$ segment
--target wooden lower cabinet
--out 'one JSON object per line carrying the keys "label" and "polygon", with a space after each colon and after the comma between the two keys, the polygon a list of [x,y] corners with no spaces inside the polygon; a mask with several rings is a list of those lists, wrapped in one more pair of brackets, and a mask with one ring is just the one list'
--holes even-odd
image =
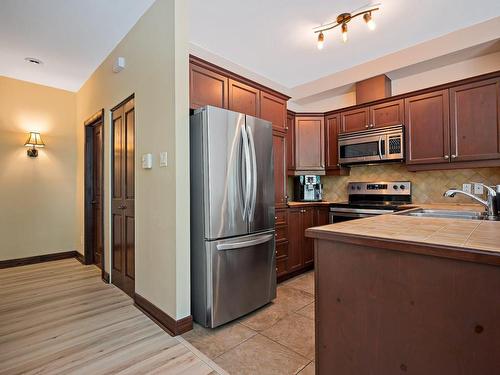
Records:
{"label": "wooden lower cabinet", "polygon": [[326,206],[308,206],[299,208],[289,208],[287,211],[287,225],[286,229],[287,237],[285,242],[282,233],[285,231],[277,225],[277,240],[276,245],[277,267],[278,278],[285,279],[288,277],[298,274],[311,268],[314,263],[314,241],[305,237],[305,230],[311,227],[328,224],[328,218],[329,208]]}

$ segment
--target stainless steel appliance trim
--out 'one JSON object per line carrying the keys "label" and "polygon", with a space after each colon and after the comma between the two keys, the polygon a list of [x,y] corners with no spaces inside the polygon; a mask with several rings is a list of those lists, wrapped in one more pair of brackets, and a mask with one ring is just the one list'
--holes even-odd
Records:
{"label": "stainless steel appliance trim", "polygon": [[254,140],[252,131],[250,127],[247,128],[251,157],[251,163],[252,167],[251,172],[251,189],[252,187],[251,194],[249,214],[249,222],[252,222],[254,217],[256,201],[257,187],[258,180],[257,171],[256,153]]}
{"label": "stainless steel appliance trim", "polygon": [[[243,143],[245,167],[245,179],[244,186],[245,184],[244,199],[244,219],[247,220],[249,211],[250,198],[251,180],[250,158],[250,154],[248,141],[248,137],[244,123],[241,126],[241,131]],[[243,181],[242,184],[243,186]]]}
{"label": "stainless steel appliance trim", "polygon": [[271,234],[265,234],[267,235],[260,236],[257,238],[251,240],[235,242],[231,243],[223,243],[219,244],[215,247],[220,251],[225,250],[229,250],[242,248],[256,245],[264,243],[269,241],[273,239],[275,235]]}
{"label": "stainless steel appliance trim", "polygon": [[386,156],[388,155],[382,155],[382,144],[383,136],[380,136],[378,142],[378,149],[379,157],[382,159]]}
{"label": "stainless steel appliance trim", "polygon": [[330,212],[335,213],[350,213],[369,214],[376,215],[381,214],[392,213],[396,211],[393,209],[376,209],[354,208],[342,208],[332,207],[331,209],[330,207]]}
{"label": "stainless steel appliance trim", "polygon": [[[360,194],[367,195],[399,195],[410,196],[412,192],[412,185],[410,181],[376,181],[372,182],[349,182],[347,188],[349,195],[356,195]],[[375,190],[371,189],[368,189],[368,185],[387,185],[387,189],[379,189]],[[401,185],[404,186],[404,190],[400,188]],[[398,189],[394,189],[394,185],[398,187]],[[352,188],[354,185],[355,189]]]}

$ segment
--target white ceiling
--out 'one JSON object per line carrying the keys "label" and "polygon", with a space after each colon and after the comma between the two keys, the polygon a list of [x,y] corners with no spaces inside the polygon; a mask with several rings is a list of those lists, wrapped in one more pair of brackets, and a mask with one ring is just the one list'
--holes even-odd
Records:
{"label": "white ceiling", "polygon": [[500,0],[478,0],[473,2],[469,0],[382,0],[381,10],[373,14],[378,28],[370,32],[360,17],[349,22],[349,42],[342,43],[338,28],[325,33],[325,46],[322,51],[318,51],[312,28],[335,19],[338,14],[364,6],[370,0],[317,0],[313,2],[301,0],[263,0],[245,1],[223,0],[190,0],[190,41],[193,45],[192,50],[204,50],[268,79],[285,88],[293,88],[418,44],[475,24],[500,16]]}
{"label": "white ceiling", "polygon": [[[151,5],[155,0],[5,0],[0,0],[0,75],[73,91],[77,91],[99,65]],[[35,57],[45,62],[42,66],[26,63],[24,57]]]}

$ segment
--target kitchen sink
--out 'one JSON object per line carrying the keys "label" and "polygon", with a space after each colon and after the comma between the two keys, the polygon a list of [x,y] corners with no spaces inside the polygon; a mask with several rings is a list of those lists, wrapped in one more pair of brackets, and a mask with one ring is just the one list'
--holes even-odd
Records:
{"label": "kitchen sink", "polygon": [[401,215],[419,217],[447,218],[455,219],[478,220],[483,220],[488,219],[484,212],[464,211],[445,210],[425,209],[418,209],[405,212],[401,213]]}

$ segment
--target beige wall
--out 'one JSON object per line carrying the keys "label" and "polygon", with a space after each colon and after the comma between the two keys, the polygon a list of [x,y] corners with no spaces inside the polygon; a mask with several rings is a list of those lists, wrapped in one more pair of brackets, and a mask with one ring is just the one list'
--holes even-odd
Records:
{"label": "beige wall", "polygon": [[[131,94],[135,94],[136,138],[136,165],[135,230],[136,292],[173,317],[179,319],[190,314],[189,241],[189,227],[188,122],[189,106],[187,93],[188,83],[188,61],[185,28],[183,14],[185,5],[179,0],[157,0],[77,93],[78,199],[76,231],[83,234],[83,182],[84,164],[83,151],[84,139],[83,124],[86,119],[101,108],[105,108],[105,247],[106,269],[110,268],[110,109]],[[126,58],[126,69],[117,74],[112,72],[112,64],[119,55]],[[148,170],[141,169],[141,156],[145,153],[152,153],[154,158],[153,168]],[[166,168],[159,168],[159,155],[160,151],[167,151],[169,160]]]}
{"label": "beige wall", "polygon": [[[76,131],[75,127],[76,109],[75,94],[70,92],[3,77],[0,78],[0,260],[13,259],[76,249],[78,236],[74,223],[75,218],[76,162]],[[47,147],[39,150],[38,158],[28,158],[24,145],[30,131],[39,131]]]}

